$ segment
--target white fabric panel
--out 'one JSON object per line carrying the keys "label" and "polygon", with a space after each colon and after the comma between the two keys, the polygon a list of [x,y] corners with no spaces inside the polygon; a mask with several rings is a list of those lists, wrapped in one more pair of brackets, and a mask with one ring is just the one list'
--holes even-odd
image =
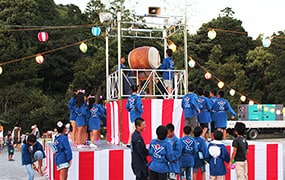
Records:
{"label": "white fabric panel", "polygon": [[94,157],[94,180],[101,180],[105,179],[108,180],[109,178],[109,150],[104,150],[102,151],[96,151]]}
{"label": "white fabric panel", "polygon": [[72,154],[72,162],[71,166],[68,171],[68,180],[80,179],[79,178],[79,171],[78,173],[79,169],[79,152],[77,151],[73,151]]}
{"label": "white fabric panel", "polygon": [[131,165],[131,151],[129,148],[128,150],[124,150],[124,178],[125,180],[130,179],[135,179],[135,176],[132,170]]}
{"label": "white fabric panel", "polygon": [[255,145],[255,179],[258,180],[266,179],[266,167],[267,169],[266,160],[266,144],[259,143]]}
{"label": "white fabric panel", "polygon": [[172,116],[173,122],[172,122],[175,128],[175,133],[177,137],[180,137],[181,121],[182,111],[183,113],[182,109],[183,110],[181,107],[181,101],[183,100],[179,99],[174,99],[173,112]]}
{"label": "white fabric panel", "polygon": [[162,124],[162,105],[163,101],[162,99],[158,99],[156,100],[152,100],[151,103],[152,103],[151,106],[152,107],[151,112],[151,120],[152,124],[151,125],[152,129],[151,133],[152,131],[152,139],[155,139],[156,137],[156,128],[160,125]]}

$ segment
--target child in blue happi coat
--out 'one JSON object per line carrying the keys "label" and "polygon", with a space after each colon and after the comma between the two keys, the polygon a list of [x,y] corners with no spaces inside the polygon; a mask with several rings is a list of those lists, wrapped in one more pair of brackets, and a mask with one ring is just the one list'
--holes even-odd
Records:
{"label": "child in blue happi coat", "polygon": [[130,145],[131,137],[134,131],[135,131],[135,127],[134,123],[137,118],[141,118],[141,114],[143,113],[143,107],[141,97],[137,94],[138,88],[138,86],[136,85],[131,85],[132,93],[128,98],[126,105],[126,108],[130,115],[130,118],[132,129],[131,128],[129,139],[127,144],[128,148]]}
{"label": "child in blue happi coat", "polygon": [[202,180],[205,180],[206,178],[206,174],[205,161],[208,157],[208,148],[205,140],[201,135],[203,134],[203,130],[202,127],[198,126],[194,129],[194,139],[197,145],[197,149],[198,149],[194,156],[195,160],[195,162],[193,170],[193,180],[196,180],[196,176],[197,176],[198,169],[200,169],[202,176]]}
{"label": "child in blue happi coat", "polygon": [[214,141],[211,142],[208,147],[209,151],[209,156],[208,160],[210,167],[210,179],[224,179],[225,177],[226,172],[227,174],[225,163],[226,161],[227,163],[230,161],[230,157],[228,152],[225,146],[222,141],[223,139],[223,134],[221,131],[217,130],[214,133]]}
{"label": "child in blue happi coat", "polygon": [[228,117],[227,114],[228,111],[231,115],[231,119],[235,119],[234,118],[236,115],[235,111],[232,108],[229,103],[226,99],[224,99],[225,92],[221,90],[219,91],[218,92],[218,97],[216,101],[215,102],[212,107],[212,111],[215,115],[215,124],[216,128],[223,132],[223,140],[226,140],[226,131]]}
{"label": "child in blue happi coat", "polygon": [[60,121],[56,124],[57,133],[54,140],[54,146],[56,153],[55,159],[57,170],[60,171],[60,179],[62,180],[66,180],[68,176],[68,170],[71,165],[72,157],[72,153],[71,148],[69,143],[68,138],[65,134],[65,125]]}
{"label": "child in blue happi coat", "polygon": [[197,145],[192,137],[190,137],[191,129],[191,127],[189,126],[185,126],[183,129],[183,136],[180,140],[181,144],[181,152],[182,152],[180,160],[179,158],[180,172],[180,176],[182,180],[191,180],[191,169],[194,165],[194,155],[197,151]]}
{"label": "child in blue happi coat", "polygon": [[150,175],[150,180],[167,180],[167,173],[168,173],[170,169],[168,164],[172,161],[173,157],[173,153],[171,144],[170,144],[166,138],[167,138],[167,128],[161,125],[156,129],[157,139],[152,139],[149,146],[149,154],[151,158],[151,162],[149,163]]}
{"label": "child in blue happi coat", "polygon": [[175,134],[174,131],[175,128],[173,124],[171,123],[170,123],[166,125],[166,127],[168,131],[167,137],[168,143],[169,141],[172,146],[173,150],[173,158],[169,165],[170,168],[169,179],[176,179],[176,174],[177,176],[180,172],[180,169],[178,161],[180,159],[181,153],[181,143],[179,139]]}

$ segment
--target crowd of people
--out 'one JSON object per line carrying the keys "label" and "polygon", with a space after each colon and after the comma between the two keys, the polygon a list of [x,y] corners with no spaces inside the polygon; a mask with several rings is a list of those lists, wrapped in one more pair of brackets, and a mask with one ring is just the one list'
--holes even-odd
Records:
{"label": "crowd of people", "polygon": [[[244,180],[248,179],[247,172],[247,163],[246,156],[248,149],[248,145],[244,135],[246,128],[244,123],[239,122],[235,124],[234,131],[237,138],[232,142],[233,152],[231,156],[228,152],[223,142],[223,132],[218,129],[214,131],[214,139],[210,142],[206,142],[202,136],[203,130],[201,126],[196,126],[193,131],[194,136],[191,136],[192,129],[191,126],[186,125],[183,129],[183,136],[179,139],[174,132],[174,125],[170,123],[165,126],[161,125],[156,129],[157,139],[152,139],[149,143],[149,148],[147,149],[144,141],[140,133],[145,129],[146,125],[145,121],[141,118],[137,118],[134,123],[136,128],[132,136],[131,144],[132,154],[132,161],[131,165],[137,180],[147,180],[148,178],[151,180],[174,180],[178,178],[179,175],[182,180],[196,180],[198,170],[200,169],[202,180],[206,180],[206,164],[209,164],[209,168],[210,180],[224,180],[228,168],[235,168],[237,177],[238,180]],[[151,157],[150,163],[147,160],[147,156]],[[228,163],[227,167],[224,162]]]}
{"label": "crowd of people", "polygon": [[[194,84],[189,84],[188,89],[188,93],[183,96],[181,104],[184,114],[184,122],[183,137],[179,138],[174,133],[174,124],[160,125],[156,130],[157,138],[150,141],[148,150],[140,133],[146,128],[145,122],[141,117],[143,110],[143,104],[140,97],[137,93],[137,86],[131,86],[132,90],[132,94],[128,98],[125,108],[129,111],[132,128],[127,146],[132,149],[132,168],[137,180],[146,180],[149,176],[151,180],[157,180],[176,179],[178,175],[183,180],[196,179],[198,168],[202,173],[202,179],[206,179],[205,170],[206,172],[205,164],[209,163],[210,175],[210,179],[216,180],[225,179],[226,169],[225,162],[229,163],[228,167],[235,163],[237,179],[247,179],[247,166],[246,157],[248,146],[246,141],[243,136],[246,130],[244,123],[236,123],[235,129],[235,133],[237,137],[232,143],[233,149],[232,155],[230,156],[224,144],[227,135],[226,130],[228,117],[227,112],[231,114],[232,119],[237,115],[224,97],[225,94],[223,90],[217,91],[213,90],[209,92],[199,88],[195,89]],[[147,158],[148,154],[152,160],[148,163]],[[210,129],[211,137],[208,136]]]}

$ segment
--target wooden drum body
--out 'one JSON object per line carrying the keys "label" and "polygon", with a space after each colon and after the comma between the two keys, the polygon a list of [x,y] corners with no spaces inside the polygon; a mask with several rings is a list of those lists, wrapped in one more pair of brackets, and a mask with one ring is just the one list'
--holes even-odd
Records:
{"label": "wooden drum body", "polygon": [[155,69],[159,68],[160,64],[160,55],[158,50],[154,47],[146,46],[142,46],[144,47],[139,47],[134,49],[129,53],[128,58],[128,63],[131,69]]}

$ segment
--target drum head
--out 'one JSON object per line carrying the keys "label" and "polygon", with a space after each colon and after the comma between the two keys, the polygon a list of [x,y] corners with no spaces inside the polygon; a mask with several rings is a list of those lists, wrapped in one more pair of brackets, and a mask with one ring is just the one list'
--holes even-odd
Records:
{"label": "drum head", "polygon": [[160,55],[158,50],[154,47],[150,47],[148,51],[148,60],[149,64],[151,67],[151,68],[155,69],[159,68],[160,64]]}

